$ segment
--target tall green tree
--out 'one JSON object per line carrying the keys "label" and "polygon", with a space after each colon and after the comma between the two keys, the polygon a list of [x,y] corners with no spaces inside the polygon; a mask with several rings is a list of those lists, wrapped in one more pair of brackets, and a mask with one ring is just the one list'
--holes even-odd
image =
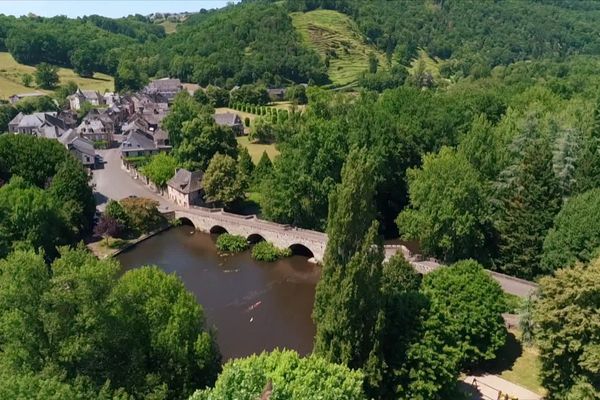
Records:
{"label": "tall green tree", "polygon": [[544,239],[552,225],[555,216],[561,208],[562,200],[562,194],[559,184],[552,167],[552,153],[547,141],[542,138],[526,141],[521,160],[514,167],[505,178],[506,185],[502,190],[501,194],[502,206],[496,221],[496,225],[499,235],[499,254],[494,263],[497,269],[508,274],[528,279],[532,279],[541,273],[540,264]]}
{"label": "tall green tree", "polygon": [[203,184],[207,201],[214,202],[228,206],[237,201],[243,199],[247,181],[236,160],[229,156],[217,153],[211,160],[205,173],[203,179]]}
{"label": "tall green tree", "polygon": [[171,155],[164,153],[158,153],[160,154],[151,157],[150,161],[141,168],[141,172],[153,182],[159,188],[164,189],[168,181],[172,178],[176,171],[177,165],[177,160]]}
{"label": "tall green tree", "polygon": [[380,338],[385,316],[383,311],[379,292],[382,274],[383,250],[381,241],[378,235],[378,225],[374,218],[374,209],[372,203],[374,191],[374,182],[370,178],[374,167],[365,150],[354,150],[349,155],[342,172],[342,182],[331,195],[329,218],[327,232],[329,237],[324,260],[322,277],[317,286],[313,315],[317,328],[315,340],[315,352],[332,362],[344,364],[352,368],[360,368],[366,373],[367,387],[371,390],[379,386],[381,379],[381,345]]}
{"label": "tall green tree", "polygon": [[148,80],[147,76],[145,74],[141,69],[140,65],[131,59],[125,59],[120,62],[116,71],[115,80],[115,90],[119,92],[131,92],[136,91],[144,87]]}
{"label": "tall green tree", "polygon": [[182,130],[182,139],[180,144],[173,150],[173,155],[182,166],[190,170],[206,170],[210,161],[215,154],[219,153],[223,155],[227,155],[233,158],[237,158],[238,147],[234,132],[229,128],[216,125],[211,115],[207,114],[202,115],[184,123]]}
{"label": "tall green tree", "polygon": [[252,182],[252,177],[255,167],[255,166],[249,153],[247,148],[240,146],[238,150],[238,161],[239,171],[245,181],[249,186]]}
{"label": "tall green tree", "polygon": [[74,236],[78,237],[90,231],[94,214],[96,209],[95,202],[92,189],[89,182],[90,178],[81,166],[80,162],[72,157],[67,157],[52,178],[49,189],[49,193],[53,196],[65,216],[65,219],[73,229]]}
{"label": "tall green tree", "polygon": [[48,192],[33,186],[19,177],[13,177],[7,185],[0,187],[0,257],[6,256],[12,248],[24,246],[43,250],[48,257],[52,257],[57,254],[56,246],[69,243],[71,238],[68,226],[63,218],[62,208]]}
{"label": "tall green tree", "polygon": [[252,180],[255,185],[260,184],[264,179],[268,178],[273,168],[273,165],[266,151],[264,150],[258,163],[254,169],[252,176]]}
{"label": "tall green tree", "polygon": [[43,89],[52,89],[59,83],[58,68],[47,63],[41,63],[36,67],[35,76],[36,84]]}
{"label": "tall green tree", "polygon": [[231,361],[226,364],[216,383],[214,388],[198,391],[189,400],[211,400],[226,399],[253,400],[277,396],[282,399],[333,400],[343,399],[348,400],[366,400],[362,389],[363,373],[327,361],[320,357],[313,355],[303,358],[293,351],[281,351],[277,350],[271,353],[265,353]]}
{"label": "tall green tree", "polygon": [[186,291],[181,281],[173,275],[167,275],[156,268],[145,267],[121,274],[119,264],[112,260],[100,261],[82,247],[77,249],[61,249],[61,257],[47,266],[42,256],[31,251],[18,251],[0,261],[0,337],[3,344],[0,350],[1,373],[19,376],[59,377],[64,387],[57,386],[58,382],[32,380],[32,384],[41,385],[52,394],[54,390],[68,391],[68,385],[85,388],[103,394],[96,397],[90,393],[88,397],[109,399],[111,391],[122,393],[118,398],[126,399],[128,394],[135,398],[187,398],[196,388],[212,385],[220,368],[220,358],[211,332],[206,330],[203,312],[191,293]]}
{"label": "tall green tree", "polygon": [[[598,310],[600,306],[600,261],[596,259],[587,266],[580,265],[570,268],[558,269],[553,276],[541,278],[538,297],[534,305],[533,316],[535,341],[540,351],[541,368],[540,375],[543,386],[548,389],[548,399],[597,399],[600,392],[599,362],[600,358],[600,314]],[[578,391],[581,396],[576,396]]]}
{"label": "tall green tree", "polygon": [[541,268],[543,273],[548,274],[559,268],[573,266],[577,261],[587,263],[597,256],[600,245],[600,189],[594,189],[568,199],[564,206],[554,219],[554,223],[544,240],[543,247],[543,254],[541,258]]}
{"label": "tall green tree", "polygon": [[600,187],[600,154],[599,150],[600,146],[600,98],[596,100],[596,106],[593,113],[593,121],[592,126],[588,134],[584,136],[583,143],[579,151],[575,165],[574,178],[574,192],[581,193],[595,188]]}
{"label": "tall green tree", "polygon": [[488,224],[489,215],[486,192],[481,177],[463,154],[445,146],[438,154],[424,155],[422,168],[418,169],[411,169],[407,172],[409,181],[410,207],[401,212],[396,220],[400,232],[404,238],[411,240],[419,240],[423,250],[427,253],[448,260],[455,260],[467,257],[481,257],[486,243],[486,233],[489,229]]}
{"label": "tall green tree", "polygon": [[169,136],[170,143],[174,148],[180,145],[183,139],[183,135],[182,131],[184,123],[191,121],[202,113],[202,106],[186,91],[182,91],[176,95],[170,108],[168,115],[162,120],[162,128],[166,130]]}

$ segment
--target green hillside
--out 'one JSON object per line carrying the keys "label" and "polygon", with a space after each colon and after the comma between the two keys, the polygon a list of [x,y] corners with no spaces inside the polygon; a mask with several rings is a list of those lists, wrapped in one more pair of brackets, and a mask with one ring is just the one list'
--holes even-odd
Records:
{"label": "green hillside", "polygon": [[[21,84],[21,77],[25,74],[29,74],[33,75],[35,68],[31,66],[20,64],[8,53],[4,52],[0,52],[0,99],[6,99],[13,94],[22,93],[26,93],[36,91],[47,92],[47,91],[25,86]],[[80,88],[90,90],[97,90],[102,93],[108,90],[110,91],[114,90],[114,82],[113,78],[107,75],[96,73],[93,78],[83,78],[76,74],[72,69],[60,68],[58,73],[61,85],[69,81],[74,81]]]}
{"label": "green hillside", "polygon": [[316,50],[322,58],[329,60],[328,75],[335,86],[342,86],[354,83],[360,74],[368,68],[368,55],[372,52],[376,54],[380,61],[380,67],[385,66],[385,56],[373,46],[366,43],[365,39],[349,16],[336,11],[328,10],[315,10],[304,13],[297,12],[291,14],[294,26],[300,33],[306,44]]}

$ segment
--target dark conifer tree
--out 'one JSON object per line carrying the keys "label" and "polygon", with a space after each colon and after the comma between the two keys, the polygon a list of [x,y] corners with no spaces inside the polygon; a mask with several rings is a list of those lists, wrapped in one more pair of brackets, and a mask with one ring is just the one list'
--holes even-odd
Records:
{"label": "dark conifer tree", "polygon": [[536,277],[540,271],[540,261],[544,239],[548,231],[552,227],[554,218],[560,209],[562,203],[560,186],[552,167],[552,153],[548,143],[543,139],[532,139],[526,143],[522,158],[511,172],[511,176],[501,196],[502,206],[497,223],[497,227],[499,234],[499,254],[495,262],[496,268],[508,274],[528,279]]}

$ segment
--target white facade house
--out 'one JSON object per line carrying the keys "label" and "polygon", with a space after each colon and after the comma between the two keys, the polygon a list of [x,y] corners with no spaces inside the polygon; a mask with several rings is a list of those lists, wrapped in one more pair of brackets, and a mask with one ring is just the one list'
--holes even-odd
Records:
{"label": "white facade house", "polygon": [[202,200],[204,192],[202,183],[203,173],[202,171],[197,171],[191,172],[185,169],[179,169],[167,184],[167,192],[168,198],[176,204],[186,207],[192,205],[199,204]]}

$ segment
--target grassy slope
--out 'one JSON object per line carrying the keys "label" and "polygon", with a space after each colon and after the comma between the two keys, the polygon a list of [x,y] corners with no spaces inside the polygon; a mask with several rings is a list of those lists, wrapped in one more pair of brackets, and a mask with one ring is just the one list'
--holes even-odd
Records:
{"label": "grassy slope", "polygon": [[179,23],[168,20],[166,20],[158,24],[164,27],[166,34],[170,34],[175,33],[179,24]]}
{"label": "grassy slope", "polygon": [[306,13],[291,13],[293,23],[307,45],[313,48],[325,59],[326,54],[330,54],[329,76],[335,86],[342,86],[354,83],[360,74],[368,68],[368,55],[372,52],[376,54],[380,61],[380,69],[386,65],[385,56],[373,46],[366,43],[364,38],[350,17],[339,12],[328,10],[316,10]]}
{"label": "grassy slope", "polygon": [[[39,89],[26,87],[21,84],[21,76],[27,73],[32,74],[36,71],[34,67],[17,63],[9,53],[5,52],[0,52],[0,99],[6,99],[13,94],[33,92]],[[61,68],[59,71],[60,82],[65,83],[68,81],[74,81],[81,89],[97,90],[102,93],[106,90],[110,91],[114,90],[114,81],[112,77],[102,74],[95,74],[94,78],[83,78],[79,76],[70,69]],[[43,93],[48,91],[40,90]]]}

